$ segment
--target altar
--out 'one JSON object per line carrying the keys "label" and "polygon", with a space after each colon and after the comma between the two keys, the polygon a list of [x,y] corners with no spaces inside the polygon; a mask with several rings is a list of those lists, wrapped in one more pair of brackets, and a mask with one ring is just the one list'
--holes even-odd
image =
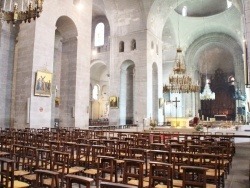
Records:
{"label": "altar", "polygon": [[171,123],[171,127],[182,128],[188,128],[189,126],[189,121],[193,119],[193,117],[176,117],[178,118],[174,117],[165,117],[165,122],[169,122]]}

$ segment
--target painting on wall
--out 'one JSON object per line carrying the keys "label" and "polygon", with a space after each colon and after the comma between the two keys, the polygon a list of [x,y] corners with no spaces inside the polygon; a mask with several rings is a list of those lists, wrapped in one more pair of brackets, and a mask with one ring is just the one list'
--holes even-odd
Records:
{"label": "painting on wall", "polygon": [[52,75],[53,77],[52,73],[51,73],[47,71],[37,71],[36,75],[35,84],[35,90],[34,95],[37,96],[51,96],[52,82]]}
{"label": "painting on wall", "polygon": [[163,108],[164,106],[164,101],[165,103],[164,98],[159,98],[159,108]]}
{"label": "painting on wall", "polygon": [[109,102],[110,100],[110,108],[118,108],[119,101],[118,97],[114,96],[111,96]]}

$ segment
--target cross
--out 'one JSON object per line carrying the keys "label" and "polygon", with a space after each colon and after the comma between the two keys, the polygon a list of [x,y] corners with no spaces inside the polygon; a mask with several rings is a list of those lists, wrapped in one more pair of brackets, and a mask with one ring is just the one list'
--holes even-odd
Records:
{"label": "cross", "polygon": [[174,101],[171,101],[175,103],[176,111],[176,128],[177,126],[177,103],[181,101],[177,100],[177,98],[176,96]]}
{"label": "cross", "polygon": [[177,98],[176,96],[174,101],[171,101],[175,103],[175,107],[177,108],[177,103],[181,101],[177,100]]}

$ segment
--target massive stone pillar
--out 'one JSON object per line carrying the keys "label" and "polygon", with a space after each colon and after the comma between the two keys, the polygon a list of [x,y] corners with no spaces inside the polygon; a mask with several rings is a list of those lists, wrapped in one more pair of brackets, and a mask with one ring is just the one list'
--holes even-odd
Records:
{"label": "massive stone pillar", "polygon": [[11,106],[12,88],[14,59],[15,53],[16,32],[16,28],[13,28],[11,24],[7,24],[5,21],[4,23],[0,23],[0,76],[0,89],[1,93],[0,98],[0,102],[1,106],[0,111],[0,127],[1,127],[5,128],[10,127],[11,121]]}

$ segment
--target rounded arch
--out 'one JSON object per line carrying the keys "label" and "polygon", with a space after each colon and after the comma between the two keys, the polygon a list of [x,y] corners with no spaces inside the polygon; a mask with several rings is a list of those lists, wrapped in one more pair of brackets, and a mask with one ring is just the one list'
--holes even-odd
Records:
{"label": "rounded arch", "polygon": [[135,122],[135,115],[136,117],[135,110],[135,98],[136,100],[135,91],[135,78],[134,80],[135,74],[134,76],[135,70],[135,64],[133,61],[129,60],[124,60],[126,61],[123,61],[120,68],[121,68],[120,79],[120,124],[124,125],[125,124],[131,124]]}
{"label": "rounded arch", "polygon": [[66,39],[74,38],[72,37],[77,37],[78,35],[77,27],[76,26],[73,20],[67,16],[61,16],[57,19],[56,24],[57,30],[58,30],[63,38],[63,39],[67,40]]}
{"label": "rounded arch", "polygon": [[227,35],[220,33],[212,33],[210,34],[209,34],[199,38],[193,42],[186,52],[186,62],[189,63],[189,67],[191,66],[193,70],[197,70],[199,66],[199,61],[193,61],[194,59],[198,59],[199,55],[199,54],[204,47],[205,46],[209,44],[210,45],[216,44],[219,45],[224,48],[230,52],[233,58],[233,61],[234,71],[238,81],[243,82],[244,80],[243,63],[242,54],[242,50],[240,45],[231,37]]}

